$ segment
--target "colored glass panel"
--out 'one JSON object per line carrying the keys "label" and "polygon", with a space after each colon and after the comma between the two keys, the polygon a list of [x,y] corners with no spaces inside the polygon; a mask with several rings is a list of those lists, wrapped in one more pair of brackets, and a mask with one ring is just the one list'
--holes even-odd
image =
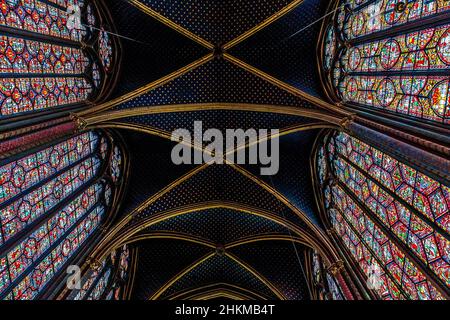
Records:
{"label": "colored glass panel", "polygon": [[450,78],[447,76],[392,76],[388,77],[375,75],[369,76],[356,75],[358,76],[345,76],[339,84],[338,89],[344,102],[350,102],[372,107],[377,109],[390,111],[418,118],[445,123],[450,123],[450,98],[449,89]]}
{"label": "colored glass panel", "polygon": [[81,7],[83,6],[84,2],[84,0],[48,0],[48,1],[58,5],[62,7],[65,7],[77,5]]}
{"label": "colored glass panel", "polygon": [[94,11],[91,5],[88,5],[86,10],[86,14],[87,20],[89,26],[95,26],[97,21],[95,16]]}
{"label": "colored glass panel", "polygon": [[353,165],[367,173],[371,178],[381,184],[419,212],[448,232],[450,232],[450,186],[444,185],[407,165],[398,161],[390,156],[344,133],[340,133],[335,137],[336,152],[350,161]]}
{"label": "colored glass panel", "polygon": [[324,64],[324,68],[328,71],[331,67],[335,56],[336,44],[335,32],[333,27],[329,25],[326,35],[324,47],[325,47]]}
{"label": "colored glass panel", "polygon": [[99,300],[104,292],[105,292],[107,286],[109,282],[112,271],[111,269],[107,269],[103,275],[101,277],[91,292],[87,300]]}
{"label": "colored glass panel", "polygon": [[[446,187],[419,172],[402,164],[381,152],[344,133],[336,135],[334,149],[338,156],[334,158],[333,166],[336,176],[342,184],[372,212],[386,228],[390,230],[397,238],[408,246],[414,254],[428,266],[446,285],[450,287],[450,242],[429,223],[423,220],[421,213],[437,223],[436,216],[431,215],[432,210],[418,212],[409,208],[408,204],[412,205],[419,193],[422,205],[425,201],[426,196],[422,193],[434,194],[446,189]],[[428,184],[428,189],[422,188],[415,188],[418,176],[420,181],[425,180]],[[441,205],[450,200],[448,196],[446,200],[443,196]],[[394,178],[390,173],[398,172],[398,176]],[[406,203],[397,200],[396,196],[402,198]],[[367,172],[368,177],[362,172]],[[383,188],[384,185],[390,192]]]}
{"label": "colored glass panel", "polygon": [[[101,44],[98,49],[100,58],[97,64],[86,52],[82,43],[90,41],[84,26],[85,20],[94,18],[92,5],[89,6],[90,13],[84,14],[84,1],[68,0],[54,0],[50,1],[30,0],[3,0],[0,6],[0,24],[11,29],[8,33],[0,36],[0,120],[4,117],[9,117],[52,108],[80,104],[92,98],[99,91],[93,89],[101,87],[102,77],[98,65],[100,63],[111,63],[112,53],[111,40],[106,32],[101,32]],[[68,14],[65,8],[76,5],[81,7],[82,27],[69,30],[67,26]],[[26,31],[21,34],[18,29]],[[92,38],[92,31],[88,35]],[[63,40],[67,44],[60,44]]]}
{"label": "colored glass panel", "polygon": [[0,167],[0,205],[4,202],[34,186],[41,181],[72,165],[92,153],[97,149],[98,141],[98,135],[93,132],[85,133],[62,142],[7,164]]}
{"label": "colored glass panel", "polygon": [[415,214],[402,205],[371,181],[367,181],[365,177],[359,172],[340,159],[335,160],[336,175],[362,203],[366,205],[370,211],[374,213],[387,228],[400,240],[406,244],[416,256],[428,265],[431,270],[450,286],[450,264],[447,262],[449,258],[447,252],[450,252],[450,242],[434,230],[431,226],[424,222]]}
{"label": "colored glass panel", "polygon": [[87,99],[92,91],[92,86],[83,78],[78,78],[70,77],[64,78],[59,77],[55,78],[0,78],[0,118],[3,116],[9,116],[32,111],[38,111],[44,109],[81,102]]}
{"label": "colored glass panel", "polygon": [[[380,0],[369,3],[369,5],[355,6],[353,11],[347,15],[347,23],[342,31],[347,39],[354,39],[363,36],[369,35],[379,31],[387,30],[393,27],[409,23],[426,17],[430,17],[450,10],[450,4],[444,0],[411,0],[407,1],[399,0]],[[402,4],[407,3],[403,11]]]}
{"label": "colored glass panel", "polygon": [[416,31],[396,36],[392,38],[369,42],[354,46],[345,52],[342,58],[342,64],[345,71],[350,73],[369,72],[416,70],[421,70],[419,71],[450,69],[450,25],[448,24],[443,26]]}
{"label": "colored glass panel", "polygon": [[92,79],[96,87],[99,87],[101,83],[101,74],[98,66],[95,62],[92,67]]}
{"label": "colored glass panel", "polygon": [[[449,87],[450,79],[447,71],[450,67],[450,24],[436,25],[433,19],[442,19],[450,13],[450,4],[443,0],[416,0],[410,1],[387,0],[365,2],[341,1],[342,5],[348,4],[353,10],[340,9],[337,15],[338,29],[333,29],[335,34],[341,34],[350,41],[336,50],[334,43],[328,43],[329,48],[325,47],[325,56],[331,52],[335,52],[331,60],[338,57],[338,61],[332,68],[332,80],[339,98],[344,102],[410,117],[445,124],[450,124],[450,98]],[[397,30],[395,27],[415,22],[414,26],[407,32]],[[431,18],[422,24],[418,21],[424,18]],[[379,31],[384,31],[380,36],[371,35]],[[328,70],[326,62],[323,69]],[[405,4],[405,8],[400,8]]]}
{"label": "colored glass panel", "polygon": [[[346,193],[341,187],[336,186],[332,188],[333,202],[338,210],[334,210],[332,219],[333,225],[337,231],[341,236],[345,234],[349,236],[349,240],[344,241],[355,257],[367,256],[360,264],[364,272],[368,275],[373,263],[377,264],[383,271],[380,277],[381,284],[379,292],[383,298],[391,299],[399,299],[404,297],[401,291],[405,292],[408,298],[419,300],[442,299],[436,288],[428,281],[426,277],[405,254],[405,253],[390,240],[388,235],[382,231]],[[362,243],[366,250],[355,245]],[[389,274],[389,282],[385,275]],[[353,248],[348,241],[354,245]]]}
{"label": "colored glass panel", "polygon": [[47,4],[38,0],[7,0],[2,1],[0,13],[0,25],[4,25],[10,27],[20,29],[45,35],[60,38],[76,41],[81,41],[85,33],[85,29],[79,30],[75,29],[71,30],[67,27],[67,20],[68,16],[67,12],[49,4]]}
{"label": "colored glass panel", "polygon": [[[98,213],[98,209],[92,209],[106,198],[105,188],[102,184],[86,185],[97,175],[101,164],[95,153],[100,150],[100,134],[93,132],[88,132],[73,137],[24,157],[2,165],[0,169],[0,220],[1,224],[0,239],[0,296],[7,300],[34,298],[58,271],[59,265],[69,258],[73,251],[71,247],[75,248],[89,235],[84,231],[92,229],[92,221],[96,221],[92,215],[94,211]],[[14,246],[6,251],[1,250],[3,243],[10,240],[15,241]],[[55,213],[49,214],[52,210],[64,203]],[[109,190],[109,198],[112,191],[110,186],[106,186]],[[107,144],[102,152],[107,153]],[[14,237],[20,234],[21,238]],[[32,224],[36,224],[29,230]]]}
{"label": "colored glass panel", "polygon": [[118,181],[121,175],[122,155],[120,150],[117,146],[115,147],[114,148],[113,153],[111,161],[111,176],[114,182]]}
{"label": "colored glass panel", "polygon": [[[329,296],[325,295],[325,298],[336,300],[344,300],[340,287],[333,276],[323,270],[323,267],[318,253],[315,250],[312,255],[312,262],[313,276],[316,284],[318,284],[317,288],[320,292],[325,293],[325,287],[323,284],[323,280],[325,280],[327,283],[329,291]],[[322,273],[325,273],[326,279],[323,279],[322,278]]]}
{"label": "colored glass panel", "polygon": [[324,146],[321,146],[318,151],[317,160],[317,165],[319,173],[319,181],[321,185],[323,184],[327,176],[327,167],[325,155],[325,150]]}
{"label": "colored glass panel", "polygon": [[100,275],[103,271],[106,265],[106,260],[104,260],[99,268],[91,271],[83,277],[83,284],[81,288],[73,294],[69,295],[68,300],[83,300],[86,295],[96,281],[96,280]]}
{"label": "colored glass panel", "polygon": [[[6,258],[9,268],[9,273],[6,269],[4,275],[0,277],[5,278],[4,285],[13,282],[35,262],[39,260],[44,253],[51,247],[64,240],[71,228],[98,203],[103,187],[100,183],[88,188],[79,196],[45,222],[29,235],[21,240],[21,242],[0,259]],[[7,286],[0,287],[0,294]]]}
{"label": "colored glass panel", "polygon": [[326,276],[327,283],[333,300],[344,300],[343,296],[341,292],[340,288],[336,282],[336,280],[331,275],[327,273]]}
{"label": "colored glass panel", "polygon": [[[366,275],[369,275],[369,268],[374,265],[381,269],[377,260],[375,259],[373,254],[369,251],[367,246],[363,243],[343,217],[341,213],[335,210],[329,210],[330,219],[334,228],[344,244],[352,256],[357,262]],[[395,283],[387,276],[385,271],[383,270],[380,275],[380,279],[382,284],[378,292],[384,300],[394,300],[405,299]]]}
{"label": "colored glass panel", "polygon": [[0,210],[0,220],[4,241],[7,241],[34,221],[45,214],[54,207],[92,179],[97,173],[100,167],[100,160],[96,157],[90,157],[48,182],[8,205]]}
{"label": "colored glass panel", "polygon": [[62,46],[48,43],[8,36],[0,35],[0,73],[22,73],[45,74],[81,74],[85,72],[86,68],[89,64],[89,60],[82,51],[81,49]]}
{"label": "colored glass panel", "polygon": [[111,67],[112,55],[112,51],[111,40],[109,35],[106,31],[102,30],[100,33],[99,38],[99,55],[103,65],[105,71],[109,71],[110,67]]}
{"label": "colored glass panel", "polygon": [[[107,258],[102,261],[101,265],[102,266],[95,270],[89,270],[83,277],[82,283],[83,284],[80,290],[75,290],[68,296],[67,300],[81,300],[85,299],[90,300],[98,300],[102,299],[109,300],[113,299],[118,300],[122,286],[116,281],[120,280],[125,281],[127,275],[129,260],[129,250],[126,244],[120,250],[114,251]],[[112,288],[105,297],[104,294],[108,288]],[[112,278],[112,274],[113,274],[119,276]]]}
{"label": "colored glass panel", "polygon": [[[448,222],[450,199],[449,187],[412,168],[371,146],[340,131],[332,136],[326,147],[328,155],[325,161],[329,162],[334,182],[324,188],[325,205],[333,225],[339,236],[352,255],[359,263],[364,273],[368,275],[374,265],[383,269],[382,275],[389,276],[382,279],[383,284],[379,295],[386,299],[408,298],[413,299],[442,299],[436,285],[450,286],[450,255],[449,226]],[[318,152],[317,161],[323,166],[324,152]],[[365,246],[369,255],[365,259],[361,259]],[[430,283],[431,275],[435,280]]]}

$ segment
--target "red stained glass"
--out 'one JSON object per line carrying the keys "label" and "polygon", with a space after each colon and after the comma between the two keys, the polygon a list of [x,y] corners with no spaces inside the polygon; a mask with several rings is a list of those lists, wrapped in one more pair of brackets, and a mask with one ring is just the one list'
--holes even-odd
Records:
{"label": "red stained glass", "polygon": [[[5,0],[1,2],[0,19],[0,24],[14,29],[6,35],[0,35],[0,119],[52,108],[79,105],[93,98],[99,91],[94,89],[101,87],[102,78],[98,65],[91,54],[87,53],[83,43],[89,42],[92,32],[88,34],[83,25],[81,29],[76,28],[69,30],[67,26],[67,12],[61,8],[75,5],[80,6],[83,13],[85,1],[71,0],[42,1],[38,0]],[[108,68],[111,63],[113,53],[111,39],[103,37],[99,51],[100,58],[108,62]],[[45,40],[28,39],[28,36],[19,33],[19,29],[46,36]],[[82,15],[82,19],[92,19],[92,14]],[[65,44],[60,44],[62,40],[71,42]],[[87,23],[82,20],[82,25]]]}

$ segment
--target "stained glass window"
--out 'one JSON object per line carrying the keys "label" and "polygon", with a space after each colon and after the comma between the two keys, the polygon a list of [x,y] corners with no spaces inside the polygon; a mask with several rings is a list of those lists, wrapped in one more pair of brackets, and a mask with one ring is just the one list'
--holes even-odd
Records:
{"label": "stained glass window", "polygon": [[124,245],[120,254],[120,257],[118,269],[118,283],[113,291],[113,296],[111,297],[115,300],[120,300],[120,295],[123,294],[124,286],[125,285],[121,285],[126,283],[128,279],[129,270],[130,258],[130,250],[127,245]]}
{"label": "stained glass window", "polygon": [[325,147],[323,146],[322,145],[318,151],[318,161],[317,165],[319,172],[319,176],[320,184],[323,184],[327,176],[327,167],[325,155]]}
{"label": "stained glass window", "polygon": [[62,273],[65,265],[80,249],[97,229],[106,214],[112,197],[113,189],[102,177],[104,175],[103,162],[108,161],[106,157],[110,144],[105,134],[91,131],[72,137],[18,158],[4,160],[0,165],[0,299],[36,299],[53,278]]}
{"label": "stained glass window", "polygon": [[67,297],[68,300],[119,300],[119,295],[121,291],[123,281],[125,281],[128,269],[129,257],[129,250],[126,245],[118,250],[113,251],[106,259],[101,262],[100,267],[94,270],[88,270],[82,280],[82,287],[78,290],[73,290]]}
{"label": "stained glass window", "polygon": [[[109,38],[103,41],[99,49],[100,58],[95,61],[92,54],[88,54],[85,43],[95,36],[92,32],[87,32],[86,26],[96,22],[93,13],[84,14],[85,4],[89,1],[75,0],[55,0],[51,1],[37,0],[9,0],[1,2],[0,19],[0,26],[5,26],[9,28],[8,33],[0,33],[0,120],[33,112],[58,108],[79,106],[92,99],[98,94],[102,79],[102,74],[98,65],[107,60],[111,65],[112,47],[112,42]],[[67,7],[76,5],[81,7],[82,23],[81,27],[69,29]],[[93,10],[91,4],[89,10]]]}
{"label": "stained glass window", "polygon": [[353,137],[341,132],[332,134],[325,147],[325,155],[318,153],[318,167],[323,166],[323,157],[327,158],[331,171],[332,178],[323,185],[325,203],[331,223],[347,249],[359,264],[367,277],[373,269],[379,270],[380,286],[378,290],[379,295],[386,299],[442,299],[442,290],[450,287],[450,235],[449,230],[450,186],[440,182]]}
{"label": "stained glass window", "polygon": [[121,175],[122,155],[120,149],[116,146],[113,151],[111,162],[111,176],[114,182],[118,181]]}
{"label": "stained glass window", "polygon": [[14,299],[34,299],[39,292],[41,292],[44,287],[55,275],[61,269],[64,264],[76,250],[80,248],[84,242],[88,239],[90,234],[98,227],[104,213],[104,208],[101,205],[94,210],[85,218],[81,221],[73,231],[69,233],[62,243],[61,243],[46,256],[31,271],[13,290]]}
{"label": "stained glass window", "polygon": [[106,260],[104,260],[101,264],[101,265],[98,269],[89,271],[87,274],[85,274],[82,280],[82,285],[80,289],[76,291],[75,291],[70,295],[68,299],[73,300],[82,300],[93,286],[96,280],[106,269]]}
{"label": "stained glass window", "polygon": [[112,57],[111,40],[109,34],[103,30],[100,32],[99,39],[99,54],[103,65],[105,69],[105,71],[109,71],[111,64]]}
{"label": "stained glass window", "polygon": [[344,300],[341,289],[333,276],[326,271],[317,252],[315,250],[312,255],[312,267],[314,283],[319,293],[319,298],[330,300]]}
{"label": "stained glass window", "polygon": [[[337,23],[331,23],[325,37],[324,69],[328,72],[332,61],[337,60],[330,73],[338,98],[344,102],[351,105],[376,109],[424,120],[446,124],[450,124],[450,95],[449,91],[450,47],[450,25],[445,17],[450,11],[450,3],[442,0],[419,0],[405,1],[393,0],[361,1],[343,0],[336,15]],[[339,39],[337,50],[334,35]],[[347,4],[352,10],[344,9]],[[412,26],[406,29],[406,25]],[[440,23],[435,21],[445,21]]]}
{"label": "stained glass window", "polygon": [[334,277],[332,277],[328,272],[326,275],[327,284],[333,301],[334,300],[344,300],[341,290]]}

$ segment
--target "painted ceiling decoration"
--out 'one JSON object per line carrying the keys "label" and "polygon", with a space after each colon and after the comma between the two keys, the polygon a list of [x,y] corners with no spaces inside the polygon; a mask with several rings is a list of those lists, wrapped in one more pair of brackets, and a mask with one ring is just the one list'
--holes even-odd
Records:
{"label": "painted ceiling decoration", "polygon": [[[2,3],[0,15],[0,300],[60,299],[65,300],[204,300],[222,298],[236,300],[442,300],[450,298],[450,175],[449,85],[450,5],[445,0],[294,0],[172,1],[150,0],[15,0]],[[262,143],[279,142],[279,172],[274,176],[261,175],[259,165],[231,163],[224,154],[224,164],[173,164],[171,132],[181,127],[193,132],[194,121],[202,121],[203,129],[279,129],[279,133],[238,145],[227,152],[232,155]],[[80,8],[81,28],[70,28],[69,11],[74,6]],[[205,143],[187,145],[214,156]]]}

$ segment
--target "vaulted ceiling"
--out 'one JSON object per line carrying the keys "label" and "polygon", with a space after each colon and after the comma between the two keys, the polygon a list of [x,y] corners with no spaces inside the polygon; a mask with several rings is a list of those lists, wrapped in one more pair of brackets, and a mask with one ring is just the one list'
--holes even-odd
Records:
{"label": "vaulted ceiling", "polygon": [[[315,110],[320,109],[295,91],[299,90],[311,97],[323,97],[317,66],[316,45],[322,23],[310,25],[325,13],[329,1],[309,0],[239,0],[221,1],[199,0],[168,1],[162,0],[107,0],[117,33],[125,37],[121,41],[122,51],[119,77],[111,96],[113,102],[104,104],[102,126],[114,127],[123,137],[130,159],[128,188],[120,211],[127,240],[138,252],[132,297],[140,299],[164,299],[203,296],[241,297],[271,299],[309,299],[304,260],[309,248],[301,234],[320,227],[313,191],[310,162],[314,143],[321,129],[331,125],[313,117],[300,116],[294,111],[289,114],[278,113],[277,108],[287,107],[293,110]],[[280,129],[280,172],[274,176],[260,176],[258,165],[173,165],[170,156],[174,143],[170,141],[170,133],[177,128],[192,130],[194,120],[202,120],[204,128],[231,129]],[[167,107],[166,112],[153,112]]]}

